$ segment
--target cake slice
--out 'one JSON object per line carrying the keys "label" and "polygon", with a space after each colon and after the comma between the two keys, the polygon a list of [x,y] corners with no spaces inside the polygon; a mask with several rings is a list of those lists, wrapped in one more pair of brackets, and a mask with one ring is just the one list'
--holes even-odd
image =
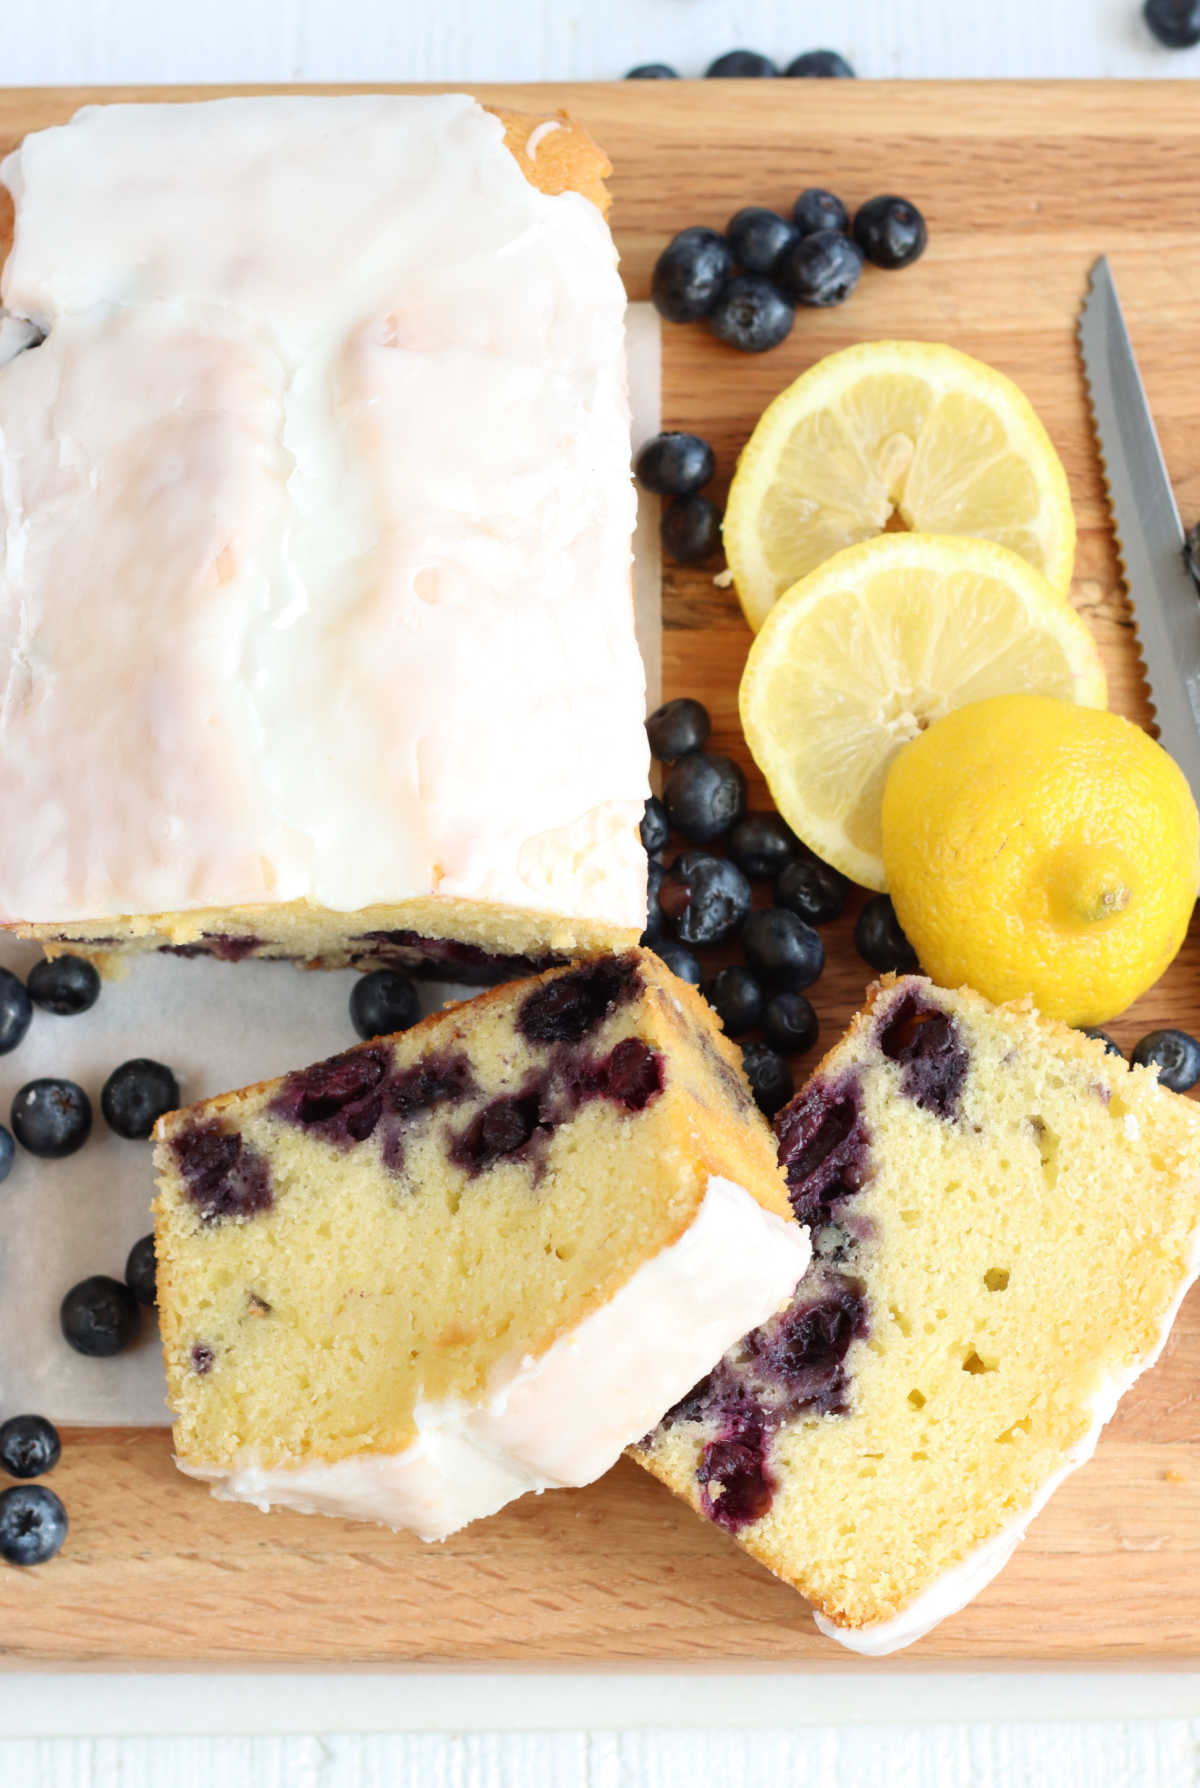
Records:
{"label": "cake slice", "polygon": [[644,1465],[811,1601],[820,1630],[856,1650],[879,1655],[912,1642],[972,1598],[1004,1566],[1032,1518],[1066,1475],[1089,1457],[1120,1396],[1156,1357],[1200,1261],[1200,1109],[1082,1035],[1019,1007],[994,1008],[972,991],[947,992],[918,977],[883,979],[850,1029],[775,1123],[794,1212],[813,1232],[814,1263],[789,1309],[743,1339],[666,1417],[637,1454]]}
{"label": "cake slice", "polygon": [[15,204],[14,238],[0,281],[0,683],[0,822],[10,845],[0,866],[0,922],[56,951],[282,956],[320,965],[390,965],[483,983],[636,941],[644,925],[646,865],[637,830],[649,789],[644,690],[630,588],[633,495],[624,360],[625,297],[603,208],[606,158],[568,119],[492,113],[465,95],[235,98],[195,104],[101,105],[27,139],[0,167]]}
{"label": "cake slice", "polygon": [[792,1220],[771,1136],[751,1100],[737,1059],[702,1000],[649,953],[632,952],[509,985],[290,1076],[169,1115],[158,1124],[156,1234],[159,1306],[178,1464],[231,1498],[372,1519],[438,1539],[528,1490],[589,1481],[607,1469],[742,1332],[785,1302],[809,1261],[808,1234]]}

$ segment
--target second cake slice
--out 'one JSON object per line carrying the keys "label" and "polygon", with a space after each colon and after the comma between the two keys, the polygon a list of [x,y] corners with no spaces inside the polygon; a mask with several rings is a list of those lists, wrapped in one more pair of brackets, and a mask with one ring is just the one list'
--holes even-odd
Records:
{"label": "second cake slice", "polygon": [[701,1000],[648,953],[634,952],[512,984],[303,1071],[172,1114],[159,1124],[157,1234],[160,1309],[178,1463],[228,1497],[376,1520],[438,1539],[528,1490],[589,1481],[603,1472],[749,1328],[767,1318],[791,1293],[809,1261],[807,1231],[792,1221],[771,1138],[749,1096],[738,1063]]}

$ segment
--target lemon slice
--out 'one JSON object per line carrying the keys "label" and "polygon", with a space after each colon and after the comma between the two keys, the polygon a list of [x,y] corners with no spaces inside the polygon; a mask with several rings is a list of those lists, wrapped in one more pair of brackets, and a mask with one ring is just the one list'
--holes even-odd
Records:
{"label": "lemon slice", "polygon": [[889,765],[903,746],[945,713],[988,696],[1026,692],[1063,697],[1097,709],[1106,703],[1106,684],[1098,653],[1085,623],[1023,558],[988,541],[893,532],[844,550],[785,593],[772,609],[751,648],[741,682],[739,704],[746,739],[782,817],[815,852],[859,884],[882,891],[886,886],[881,850],[881,805]]}
{"label": "lemon slice", "polygon": [[919,342],[871,342],[849,348],[822,359],[776,398],[761,417],[740,458],[726,506],[723,544],[749,625],[757,630],[780,593],[839,550],[881,533],[894,514],[913,532],[975,536],[1009,547],[1040,571],[1065,602],[1072,572],[1075,530],[1066,475],[1048,435],[1025,396],[1010,379],[974,358],[945,345]]}

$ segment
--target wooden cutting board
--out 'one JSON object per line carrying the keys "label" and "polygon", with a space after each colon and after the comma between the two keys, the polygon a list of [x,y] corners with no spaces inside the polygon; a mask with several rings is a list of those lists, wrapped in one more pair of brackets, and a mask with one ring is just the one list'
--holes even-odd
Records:
{"label": "wooden cutting board", "polygon": [[[1091,1463],[1058,1492],[1010,1566],[970,1608],[897,1661],[860,1662],[816,1634],[803,1602],[628,1462],[591,1488],[525,1500],[438,1547],[350,1523],[221,1505],[173,1470],[166,1431],[70,1431],[54,1481],[71,1513],[66,1551],[45,1569],[0,1572],[0,1655],[11,1663],[589,1665],[655,1663],[803,1665],[874,1670],[937,1664],[1200,1661],[1200,1293],[1184,1309],[1162,1363],[1124,1402]],[[665,327],[663,422],[706,434],[718,452],[720,495],[756,416],[774,394],[820,355],[859,339],[896,336],[941,339],[986,359],[1016,378],[1042,415],[1065,461],[1080,526],[1074,598],[1102,643],[1114,706],[1142,720],[1148,714],[1085,405],[1072,328],[1092,259],[1109,253],[1185,520],[1200,518],[1200,106],[1194,84],[777,82],[480,87],[485,100],[539,112],[562,105],[593,131],[614,160],[612,217],[631,297],[645,298],[654,257],[671,233],[689,222],[720,226],[746,202],[787,206],[804,185],[830,186],[853,207],[879,191],[897,191],[921,205],[931,229],[927,256],[903,274],[870,270],[844,309],[801,314],[789,342],[763,358],[740,357],[697,329]],[[736,723],[736,686],[749,638],[733,598],[706,573],[668,569],[664,594],[664,692],[700,696],[714,713],[716,746],[746,759]],[[1124,1047],[1160,1023],[1200,1030],[1200,934],[1196,931],[1167,977],[1112,1029]],[[0,92],[0,152],[93,99],[155,97],[147,90]],[[828,931],[831,963],[813,995],[830,1041],[859,1000],[869,975],[851,947],[852,913]]]}

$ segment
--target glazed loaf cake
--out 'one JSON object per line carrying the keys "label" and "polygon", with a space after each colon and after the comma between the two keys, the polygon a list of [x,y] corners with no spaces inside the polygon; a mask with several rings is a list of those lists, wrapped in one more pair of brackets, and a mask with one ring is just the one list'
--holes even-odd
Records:
{"label": "glazed loaf cake", "polygon": [[790,1295],[810,1257],[806,1232],[792,1220],[770,1133],[752,1104],[738,1061],[702,1000],[649,953],[631,952],[503,987],[322,1064],[163,1118],[158,1129],[158,1296],[178,1464],[231,1498],[371,1519],[438,1539],[528,1490],[589,1481],[608,1468],[748,1326],[763,1320]]}
{"label": "glazed loaf cake", "polygon": [[0,167],[15,204],[15,236],[0,279],[0,662],[8,694],[0,718],[0,817],[10,844],[0,871],[0,922],[55,949],[284,956],[324,964],[392,964],[480,982],[637,939],[644,923],[645,859],[636,831],[648,789],[643,680],[630,596],[632,496],[623,343],[624,295],[605,221],[602,152],[566,119],[495,115],[463,97],[284,97],[87,108],[68,125],[32,134]]}
{"label": "glazed loaf cake", "polygon": [[1088,1458],[1123,1392],[1155,1358],[1200,1263],[1200,1110],[1089,1038],[1020,1008],[995,1008],[970,991],[946,992],[919,978],[886,979],[775,1126],[795,1214],[813,1229],[814,1263],[788,1311],[744,1338],[667,1417],[638,1453],[642,1463],[813,1603],[819,1628],[856,1650],[878,1655],[912,1642],[973,1597],[1001,1568],[1059,1481]]}

